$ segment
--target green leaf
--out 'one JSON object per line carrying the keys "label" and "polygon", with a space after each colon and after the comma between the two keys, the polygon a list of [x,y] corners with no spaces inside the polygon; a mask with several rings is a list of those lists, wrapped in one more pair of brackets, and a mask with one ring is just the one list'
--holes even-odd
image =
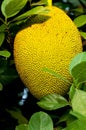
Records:
{"label": "green leaf", "polygon": [[70,63],[69,70],[71,74],[74,78],[75,79],[77,84],[80,83],[86,82],[86,52],[82,52],[78,54],[72,59],[72,61]]}
{"label": "green leaf", "polygon": [[3,24],[0,26],[0,33],[5,32],[6,26],[7,25]]}
{"label": "green leaf", "polygon": [[63,97],[61,95],[55,94],[49,94],[45,96],[41,98],[42,99],[38,102],[36,103],[42,108],[48,110],[55,110],[66,106],[69,105],[68,101]]}
{"label": "green leaf", "polygon": [[3,89],[3,86],[1,82],[0,84],[0,91],[4,90]]}
{"label": "green leaf", "polygon": [[28,130],[53,130],[53,122],[49,115],[46,113],[41,111],[39,112],[34,113],[30,119],[28,126]]}
{"label": "green leaf", "polygon": [[71,110],[70,113],[70,114],[79,119],[85,122],[86,122],[86,117],[79,113]]}
{"label": "green leaf", "polygon": [[82,52],[80,53],[79,53],[71,60],[69,68],[70,73],[72,74],[72,69],[77,65],[82,62],[86,61],[86,52]]}
{"label": "green leaf", "polygon": [[9,18],[16,15],[18,13],[19,13],[20,10],[24,7],[27,2],[27,0],[21,0],[23,1],[19,0],[4,0],[2,3],[1,8],[2,14],[7,18]]}
{"label": "green leaf", "polygon": [[83,13],[84,12],[83,8],[79,7],[73,9],[74,12],[79,14],[79,15]]}
{"label": "green leaf", "polygon": [[76,27],[80,27],[86,24],[86,15],[82,15],[78,16],[78,17],[74,19],[74,23],[78,26]]}
{"label": "green leaf", "polygon": [[17,119],[19,125],[20,124],[27,124],[28,122],[28,121],[22,114],[20,110],[16,108],[17,109],[11,110],[6,109],[7,112],[10,113],[13,118]]}
{"label": "green leaf", "polygon": [[57,78],[58,78],[68,83],[69,84],[71,84],[69,80],[66,79],[66,78],[59,74],[48,68],[43,68],[42,70],[49,73],[50,74],[56,77]]}
{"label": "green leaf", "polygon": [[76,89],[75,93],[71,102],[72,104],[72,108],[75,113],[78,113],[86,118],[86,92],[85,92],[81,90]]}
{"label": "green leaf", "polygon": [[18,75],[14,67],[10,65],[10,64],[9,60],[3,59],[5,58],[0,58],[0,82],[4,85],[5,85],[11,82],[18,77]]}
{"label": "green leaf", "polygon": [[68,0],[68,3],[69,1],[72,5],[73,3],[73,6],[76,6],[74,7],[79,6],[81,5],[79,1],[80,0]]}
{"label": "green leaf", "polygon": [[33,15],[39,14],[42,13],[46,13],[50,10],[48,10],[44,7],[42,6],[38,6],[34,8],[33,8],[30,10],[17,17],[12,20],[12,22],[17,21],[19,21],[32,16]]}
{"label": "green leaf", "polygon": [[76,120],[74,121],[67,126],[66,128],[62,129],[63,130],[86,130],[86,122],[84,122],[80,120]]}
{"label": "green leaf", "polygon": [[22,124],[15,127],[17,128],[14,130],[28,130],[28,125],[26,124]]}
{"label": "green leaf", "polygon": [[3,23],[0,27],[0,46],[1,46],[5,38],[5,31],[6,27]]}
{"label": "green leaf", "polygon": [[63,123],[61,122],[66,122],[66,124],[68,124],[75,120],[76,118],[76,117],[70,114],[69,111],[69,110],[65,112],[59,119],[58,124]]}
{"label": "green leaf", "polygon": [[[4,70],[4,71],[0,76],[0,82],[5,85],[11,82],[18,77],[17,73],[14,69],[10,68],[7,69],[9,70]],[[2,71],[3,71],[3,70],[2,69]]]}
{"label": "green leaf", "polygon": [[34,2],[30,5],[32,6],[36,6],[43,5],[47,5],[47,1],[45,0],[41,0],[39,1],[34,3]]}
{"label": "green leaf", "polygon": [[0,46],[1,46],[5,38],[5,33],[0,33]]}
{"label": "green leaf", "polygon": [[72,99],[75,93],[75,89],[76,91],[75,87],[74,83],[73,83],[70,88],[69,93],[69,97],[72,101]]}
{"label": "green leaf", "polygon": [[81,36],[85,39],[86,39],[86,32],[84,32],[80,31]]}
{"label": "green leaf", "polygon": [[0,56],[2,56],[8,58],[12,55],[11,54],[9,51],[5,50],[1,51],[0,52]]}

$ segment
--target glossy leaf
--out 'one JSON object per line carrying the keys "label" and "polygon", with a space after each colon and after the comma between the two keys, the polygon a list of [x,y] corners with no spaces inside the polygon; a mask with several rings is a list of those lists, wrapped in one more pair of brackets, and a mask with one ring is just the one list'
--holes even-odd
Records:
{"label": "glossy leaf", "polygon": [[46,8],[42,6],[38,6],[34,8],[33,8],[30,10],[24,13],[17,17],[12,20],[14,22],[15,21],[19,21],[31,16],[34,15],[42,13],[47,13],[49,11],[47,10],[46,9]]}
{"label": "glossy leaf", "polygon": [[78,17],[74,19],[74,23],[78,26],[76,27],[80,27],[86,24],[86,15],[82,15],[78,16]]}
{"label": "glossy leaf", "polygon": [[65,111],[63,115],[60,117],[59,118],[58,124],[63,123],[61,122],[66,122],[66,124],[68,124],[75,120],[77,118],[71,114],[67,111]]}
{"label": "glossy leaf", "polygon": [[14,130],[28,130],[28,125],[26,124],[22,124],[15,127],[17,128]]}
{"label": "glossy leaf", "polygon": [[86,116],[83,115],[77,112],[71,110],[70,113],[70,114],[76,118],[81,120],[85,122],[86,122]]}
{"label": "glossy leaf", "polygon": [[86,122],[84,122],[80,120],[76,120],[74,121],[68,125],[65,129],[61,129],[64,130],[85,130],[86,128]]}
{"label": "glossy leaf", "polygon": [[71,102],[72,103],[72,107],[73,111],[80,114],[86,118],[86,92],[81,90],[76,89],[75,93]]}
{"label": "glossy leaf", "polygon": [[36,6],[43,5],[47,5],[47,1],[45,0],[41,0],[39,1],[34,3],[34,2],[30,5],[32,6]]}
{"label": "glossy leaf", "polygon": [[86,32],[82,32],[80,31],[81,36],[85,39],[86,39]]}
{"label": "glossy leaf", "polygon": [[1,46],[5,38],[5,33],[0,33],[0,46]]}
{"label": "glossy leaf", "polygon": [[77,83],[81,83],[86,81],[86,52],[82,52],[82,53],[77,54],[72,60],[69,67],[69,70],[72,76],[73,76]]}
{"label": "glossy leaf", "polygon": [[12,55],[11,54],[9,51],[5,50],[1,51],[0,52],[0,56],[2,56],[8,58]]}
{"label": "glossy leaf", "polygon": [[72,99],[75,93],[75,87],[74,83],[73,83],[70,88],[69,93],[69,97],[72,101]]}
{"label": "glossy leaf", "polygon": [[48,110],[55,110],[66,106],[69,105],[68,101],[63,97],[61,95],[55,94],[50,94],[48,95],[47,95],[41,98],[42,99],[38,102],[36,103],[42,108]]}
{"label": "glossy leaf", "polygon": [[28,130],[53,130],[53,122],[49,115],[47,113],[40,111],[42,112],[37,112],[32,115],[29,122],[28,126]]}
{"label": "glossy leaf", "polygon": [[4,32],[6,28],[6,27],[3,23],[0,27],[0,46],[1,46],[5,38],[5,32]]}
{"label": "glossy leaf", "polygon": [[66,79],[66,78],[52,70],[48,68],[43,68],[42,70],[54,76],[55,77],[60,79],[68,83],[69,84],[71,84],[69,80]]}
{"label": "glossy leaf", "polygon": [[0,33],[4,32],[6,28],[6,25],[4,24],[3,23],[0,27]]}
{"label": "glossy leaf", "polygon": [[71,72],[74,67],[80,63],[86,61],[86,52],[83,52],[79,53],[71,60],[69,68],[70,73],[73,73]]}
{"label": "glossy leaf", "polygon": [[18,13],[19,13],[20,10],[24,7],[27,2],[27,0],[21,0],[23,1],[19,0],[4,0],[2,3],[1,8],[2,14],[7,18],[9,18],[16,15]]}

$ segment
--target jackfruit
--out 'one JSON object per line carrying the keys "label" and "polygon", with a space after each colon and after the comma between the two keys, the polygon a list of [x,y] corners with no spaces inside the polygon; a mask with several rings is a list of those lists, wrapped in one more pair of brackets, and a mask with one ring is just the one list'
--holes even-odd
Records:
{"label": "jackfruit", "polygon": [[27,87],[28,87],[33,96],[39,99],[45,95],[52,93],[57,93],[63,95],[64,95],[68,92],[70,85],[70,84],[58,78],[57,78],[42,70],[44,68],[48,68],[63,76],[65,78],[71,82],[72,82],[72,78],[69,72],[68,67],[71,60],[76,54],[83,51],[81,39],[79,32],[73,21],[67,15],[64,11],[56,7],[52,6],[48,7],[49,11],[50,10],[48,14],[40,15],[34,16],[29,22],[28,26],[19,31],[16,36],[14,40],[14,59],[16,67],[21,79],[25,85]]}

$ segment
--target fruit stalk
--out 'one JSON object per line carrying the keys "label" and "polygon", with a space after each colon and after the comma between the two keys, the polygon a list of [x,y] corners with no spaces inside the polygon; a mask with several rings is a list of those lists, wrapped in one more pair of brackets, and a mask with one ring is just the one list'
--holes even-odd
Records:
{"label": "fruit stalk", "polygon": [[47,0],[47,6],[52,6],[52,0]]}

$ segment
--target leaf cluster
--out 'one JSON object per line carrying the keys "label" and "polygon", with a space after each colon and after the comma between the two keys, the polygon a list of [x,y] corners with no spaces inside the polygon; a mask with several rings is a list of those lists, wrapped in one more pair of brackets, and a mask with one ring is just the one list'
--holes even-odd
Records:
{"label": "leaf cluster", "polygon": [[[44,13],[48,11],[44,8],[44,7],[40,5],[41,6],[31,6],[30,8],[30,2],[32,1],[24,0],[21,3],[21,0],[16,0],[18,1],[12,0],[4,0],[3,2],[2,0],[1,7],[1,14],[2,14],[0,18],[0,23],[1,21],[0,28],[0,58],[1,62],[0,60],[2,66],[1,67],[2,70],[0,70],[4,72],[2,73],[1,71],[0,76],[3,77],[4,74],[4,79],[3,78],[0,78],[0,88],[2,91],[3,85],[4,80],[7,80],[10,82],[10,79],[17,77],[17,72],[16,72],[16,76],[14,76],[15,74],[15,72],[12,72],[16,70],[15,69],[12,64],[11,68],[12,66],[12,70],[13,71],[9,71],[9,66],[7,69],[10,73],[7,74],[6,69],[4,66],[4,62],[8,62],[8,63],[10,67],[10,62],[12,62],[13,58],[13,41],[15,36],[17,32],[22,27],[20,26],[25,24],[25,23],[31,16],[36,15],[40,13]],[[28,7],[28,9],[24,9],[26,8],[27,5]],[[7,77],[8,74],[9,80]],[[24,11],[23,12],[23,13],[20,12]],[[11,74],[13,73],[13,75]],[[11,60],[8,60],[9,59]]]}
{"label": "leaf cluster", "polygon": [[[71,129],[77,130],[75,129],[81,130],[85,130],[86,128],[85,123],[86,125],[86,102],[85,104],[86,96],[86,67],[85,69],[86,63],[86,53],[84,52],[79,54],[72,60],[70,64],[69,71],[73,78],[73,82],[72,84],[66,79],[52,70],[48,68],[43,68],[43,71],[45,71],[62,80],[69,83],[70,85],[70,89],[67,95],[67,97],[62,97],[61,95],[55,94],[51,94],[44,97],[37,102],[37,105],[44,110],[51,111],[56,111],[56,110],[60,111],[60,109],[66,109],[66,111],[61,115],[59,116],[56,112],[56,115],[52,115],[57,119],[58,117],[58,120],[55,125],[57,130],[73,130]],[[28,20],[33,16],[42,13],[47,13],[48,11],[43,5],[47,5],[47,0],[42,0],[37,2],[29,0],[18,0],[1,0],[0,3],[1,10],[0,13],[0,91],[3,91],[4,86],[8,86],[6,85],[9,84],[17,78],[18,78],[18,75],[16,71],[15,66],[13,59],[13,41],[16,34],[21,28],[21,26],[25,25]],[[32,115],[29,121],[24,117],[19,109],[16,109],[12,110],[6,109],[6,110],[12,117],[18,121],[18,126],[16,126],[15,130],[49,130],[53,130],[54,126],[54,123],[52,119],[52,116],[43,111],[37,112]],[[86,0],[59,0],[58,2],[56,1],[52,4],[59,7],[66,11],[66,12],[74,21],[80,31],[81,36],[86,40],[86,30],[84,29],[86,26],[86,9],[85,11],[86,4]],[[63,125],[65,122],[65,126]]]}
{"label": "leaf cluster", "polygon": [[[53,93],[55,94],[49,94],[41,98],[40,101],[37,102],[38,106],[39,106],[45,110],[51,111],[55,110],[59,110],[68,106],[68,110],[66,107],[66,112],[60,117],[58,117],[58,122],[57,120],[56,126],[57,130],[77,130],[75,129],[81,130],[86,129],[86,67],[85,69],[86,63],[86,52],[82,52],[82,53],[77,54],[72,60],[70,63],[69,70],[70,73],[73,78],[73,82],[70,86],[70,89],[67,95],[68,95],[67,98],[60,95]],[[16,127],[16,130],[20,130],[23,128],[25,128],[27,130],[35,130],[33,129],[39,130],[37,129],[44,130],[53,130],[53,125],[54,127],[53,121],[51,117],[51,116],[46,113],[42,111],[38,112],[37,112],[32,115],[28,123],[27,124],[23,124]],[[57,74],[52,70],[51,70],[48,68],[44,68],[43,71],[45,71],[50,74],[65,81],[65,82],[69,82],[68,81],[64,79],[66,78],[61,78],[61,76]],[[62,123],[65,123],[65,126],[63,127]],[[57,114],[56,117],[58,116]]]}

